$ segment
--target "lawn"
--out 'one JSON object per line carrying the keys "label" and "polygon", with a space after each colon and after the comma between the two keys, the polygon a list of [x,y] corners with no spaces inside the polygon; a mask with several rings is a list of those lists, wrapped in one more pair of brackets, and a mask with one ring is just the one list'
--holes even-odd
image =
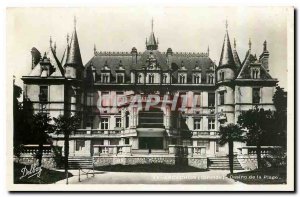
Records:
{"label": "lawn", "polygon": [[[17,184],[49,184],[54,183],[60,180],[65,179],[65,173],[63,172],[58,171],[54,170],[50,170],[42,167],[41,170],[38,168],[31,168],[31,165],[27,165],[16,163],[14,163],[14,183]],[[70,177],[74,176],[70,173],[69,174],[69,178]],[[22,178],[22,176],[26,174],[26,171],[28,174]],[[29,175],[28,171],[32,171]],[[25,166],[26,168],[28,170],[25,170]]]}
{"label": "lawn", "polygon": [[122,165],[118,164],[120,165],[102,166],[95,167],[95,170],[103,171],[118,172],[131,172],[158,173],[168,173],[193,172],[199,172],[208,171],[204,169],[199,169],[194,167],[188,166],[173,165],[157,164],[148,164],[128,165]]}
{"label": "lawn", "polygon": [[250,171],[237,173],[229,174],[226,176],[240,182],[248,184],[286,184],[286,168],[265,168],[263,169]]}

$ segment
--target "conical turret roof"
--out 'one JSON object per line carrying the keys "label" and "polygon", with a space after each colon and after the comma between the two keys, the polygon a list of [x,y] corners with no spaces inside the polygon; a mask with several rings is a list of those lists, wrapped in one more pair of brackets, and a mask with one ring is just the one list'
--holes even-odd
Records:
{"label": "conical turret roof", "polygon": [[226,25],[226,31],[223,44],[222,51],[219,64],[219,67],[226,66],[231,66],[235,67],[235,63],[233,54],[232,50],[228,33],[227,24]]}
{"label": "conical turret roof", "polygon": [[76,26],[76,21],[75,19],[74,31],[72,35],[70,44],[69,51],[67,55],[67,57],[66,64],[69,65],[83,66],[81,56],[79,44],[77,35]]}

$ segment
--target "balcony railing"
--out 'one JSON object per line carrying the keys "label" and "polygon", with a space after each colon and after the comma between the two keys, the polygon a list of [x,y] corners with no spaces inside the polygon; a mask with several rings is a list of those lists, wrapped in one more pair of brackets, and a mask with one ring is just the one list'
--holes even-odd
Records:
{"label": "balcony railing", "polygon": [[93,145],[94,152],[94,156],[117,155],[131,155],[131,151],[132,149],[131,145]]}
{"label": "balcony railing", "polygon": [[[79,129],[74,132],[71,133],[71,137],[74,136],[97,136],[114,137],[119,137],[124,134],[124,130],[120,129]],[[62,131],[59,135],[63,135]]]}

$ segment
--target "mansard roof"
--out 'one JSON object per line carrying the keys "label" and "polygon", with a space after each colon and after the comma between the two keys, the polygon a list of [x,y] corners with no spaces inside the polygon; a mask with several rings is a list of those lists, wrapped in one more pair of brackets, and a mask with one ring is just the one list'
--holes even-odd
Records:
{"label": "mansard roof", "polygon": [[98,74],[100,73],[104,66],[106,61],[111,69],[111,74],[115,75],[117,69],[120,61],[122,61],[123,68],[128,76],[132,70],[142,70],[146,66],[147,62],[146,62],[151,52],[152,52],[158,63],[161,69],[165,71],[170,70],[175,67],[180,68],[182,61],[187,69],[188,74],[192,73],[194,69],[196,64],[198,63],[199,67],[202,71],[202,76],[204,80],[205,78],[206,71],[210,69],[211,67],[215,68],[215,65],[208,55],[208,53],[175,53],[175,52],[171,55],[167,55],[167,53],[156,50],[147,50],[142,53],[137,53],[134,55],[128,52],[96,52],[94,57],[92,58],[86,63],[85,68],[87,68],[91,63],[95,67]]}
{"label": "mansard roof", "polygon": [[245,58],[242,64],[242,66],[237,77],[237,79],[251,79],[251,72],[250,68],[252,65],[259,66],[260,68],[260,79],[272,79],[271,75],[268,73],[262,65],[261,62],[258,61],[256,55],[251,54],[251,49],[249,49],[246,54]]}

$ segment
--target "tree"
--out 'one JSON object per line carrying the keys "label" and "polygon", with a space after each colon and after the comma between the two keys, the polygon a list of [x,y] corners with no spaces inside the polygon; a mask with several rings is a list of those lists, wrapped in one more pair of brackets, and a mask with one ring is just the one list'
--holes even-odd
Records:
{"label": "tree", "polygon": [[18,100],[20,97],[22,93],[22,91],[21,87],[17,86],[18,85],[13,84],[13,117],[14,137],[13,135],[14,143],[14,148],[17,148],[21,143],[22,145],[22,128],[20,123],[22,122],[22,106],[20,102]]}
{"label": "tree", "polygon": [[63,133],[64,137],[64,157],[65,155],[64,164],[66,177],[67,185],[68,183],[68,165],[69,147],[69,138],[70,134],[76,130],[79,126],[80,125],[80,121],[79,117],[75,115],[74,116],[62,115],[61,115],[57,117],[59,118],[53,118],[55,123],[56,131],[58,133]]}
{"label": "tree", "polygon": [[258,146],[257,147],[256,153],[257,155],[257,160],[258,168],[261,168],[261,146],[264,145],[273,145],[276,135],[274,131],[274,125],[275,121],[274,117],[273,112],[269,110],[259,109],[256,107],[257,108],[246,111],[242,112],[242,113],[238,118],[238,125],[239,123],[243,129],[244,127],[247,131],[246,134],[247,140],[247,144],[254,145]]}
{"label": "tree", "polygon": [[51,118],[48,113],[40,113],[42,112],[35,114],[32,117],[31,123],[32,139],[33,142],[37,142],[38,144],[38,150],[37,155],[36,155],[39,161],[39,166],[41,166],[43,153],[43,145],[48,142],[47,141],[49,138],[48,132],[49,133],[53,132],[53,125],[51,124],[50,123],[52,119]]}
{"label": "tree", "polygon": [[234,158],[233,151],[234,146],[233,143],[236,142],[241,142],[245,141],[244,135],[244,131],[237,125],[232,123],[225,126],[220,126],[220,135],[219,144],[222,145],[228,143],[229,153],[229,158],[230,172],[232,175],[233,171],[233,156]]}
{"label": "tree", "polygon": [[276,144],[282,146],[282,147],[286,147],[286,138],[287,132],[286,134],[287,126],[287,94],[284,90],[284,89],[277,86],[276,89],[276,91],[273,97],[273,102],[276,109],[275,114],[274,112],[275,124],[274,128],[276,132],[278,137],[275,139],[277,139]]}

